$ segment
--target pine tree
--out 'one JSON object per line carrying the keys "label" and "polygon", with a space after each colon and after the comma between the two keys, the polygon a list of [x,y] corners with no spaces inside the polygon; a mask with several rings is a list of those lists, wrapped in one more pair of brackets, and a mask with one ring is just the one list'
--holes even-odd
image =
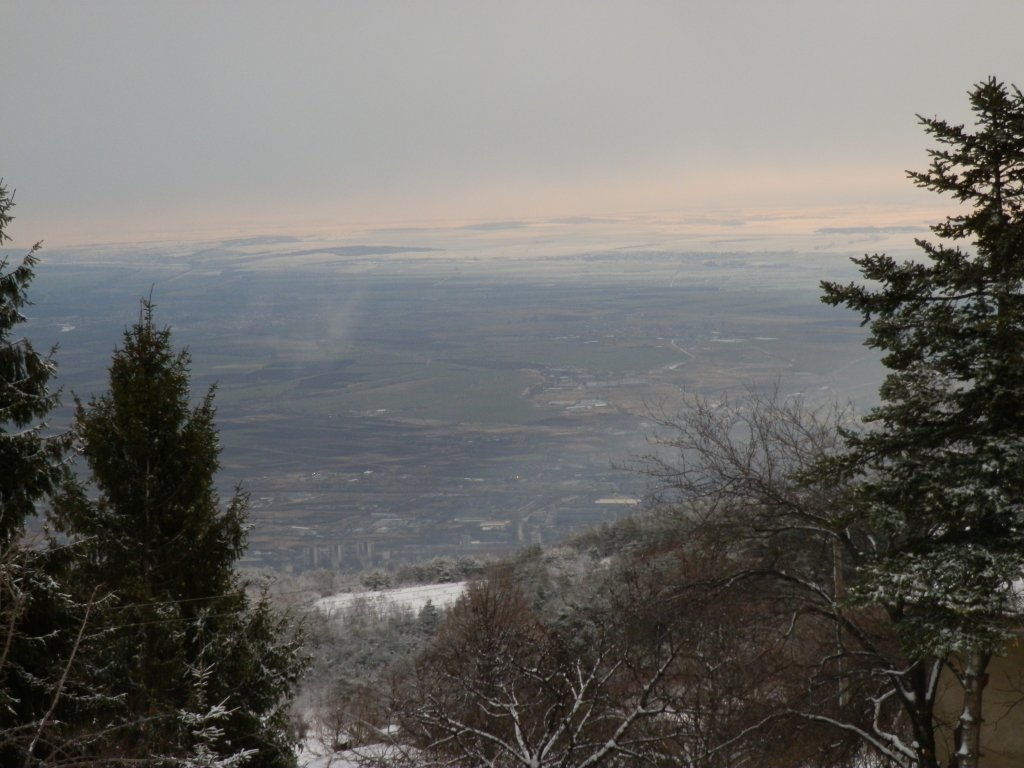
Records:
{"label": "pine tree", "polygon": [[[6,546],[22,531],[25,519],[35,513],[35,504],[53,487],[60,474],[60,461],[65,441],[47,435],[45,419],[57,403],[59,396],[48,387],[55,370],[52,350],[46,356],[37,352],[29,340],[16,335],[17,327],[27,319],[21,312],[29,302],[26,291],[33,277],[40,243],[36,243],[17,265],[10,269],[7,257],[0,257],[0,469],[0,546]],[[9,241],[7,229],[12,220],[13,196],[0,179],[0,246]]]}
{"label": "pine tree", "polygon": [[[49,388],[55,369],[52,349],[46,354],[38,353],[28,339],[15,333],[26,319],[22,310],[30,304],[26,291],[33,279],[39,242],[13,268],[6,257],[0,259],[0,765],[34,765],[40,760],[53,767],[76,762],[83,743],[90,742],[103,723],[94,719],[96,705],[110,701],[91,674],[88,659],[93,641],[97,636],[94,605],[88,597],[78,602],[58,577],[57,561],[67,556],[67,550],[44,546],[38,535],[30,539],[24,523],[56,488],[64,473],[63,458],[69,445],[68,434],[52,433],[45,421],[58,402],[58,394]],[[8,241],[14,198],[0,180],[0,245]],[[69,722],[81,714],[81,722]]]}
{"label": "pine tree", "polygon": [[[109,668],[124,697],[125,719],[134,723],[120,732],[118,746],[127,754],[181,755],[200,749],[229,756],[256,749],[247,764],[274,766],[294,763],[285,706],[301,668],[297,640],[264,600],[252,605],[234,568],[245,547],[247,495],[238,490],[222,510],[215,484],[219,452],[212,387],[194,408],[191,404],[189,354],[172,348],[170,330],[155,325],[152,304],[144,301],[138,322],[126,331],[109,369],[109,393],[77,404],[76,425],[93,487],[70,484],[56,505],[58,528],[89,551],[73,564],[81,581],[111,591],[116,605],[107,614],[117,627],[108,645]],[[213,731],[194,727],[216,709],[217,723]]]}
{"label": "pine tree", "polygon": [[[15,333],[26,318],[21,312],[28,303],[27,289],[34,275],[38,243],[12,268],[6,255],[0,259],[0,761],[20,761],[29,750],[40,715],[45,709],[51,681],[40,675],[40,656],[51,652],[53,644],[43,641],[48,632],[36,632],[44,613],[39,606],[55,595],[41,567],[41,559],[24,544],[24,520],[35,513],[35,506],[52,487],[59,474],[60,443],[44,436],[46,417],[56,403],[56,395],[49,390],[49,381],[55,371],[51,357],[38,354],[29,340]],[[8,228],[12,220],[13,195],[0,179],[0,246],[9,241]]]}
{"label": "pine tree", "polygon": [[77,400],[76,422],[82,450],[100,497],[93,504],[65,510],[67,519],[78,534],[97,537],[96,567],[121,585],[130,584],[155,600],[189,601],[227,592],[236,584],[232,565],[244,551],[246,495],[237,491],[222,513],[214,481],[218,466],[219,444],[214,423],[213,389],[209,390],[194,409],[190,404],[190,359],[187,351],[173,351],[169,329],[155,326],[151,305],[144,302],[139,321],[124,333],[123,346],[115,352],[109,371],[109,392],[86,403]]}
{"label": "pine tree", "polygon": [[960,766],[977,765],[982,691],[987,660],[1006,646],[1019,581],[1024,575],[1024,97],[1019,89],[988,79],[969,93],[975,131],[935,118],[918,118],[938,146],[930,151],[930,168],[908,174],[919,187],[953,196],[963,208],[932,228],[939,242],[917,241],[925,258],[901,263],[882,254],[855,259],[869,285],[823,283],[824,302],[857,310],[870,329],[868,345],[882,350],[888,371],[880,392],[881,404],[866,417],[872,429],[849,437],[844,469],[859,480],[856,510],[885,543],[884,551],[862,570],[857,592],[863,600],[883,605],[899,624],[907,649],[919,658],[947,655],[959,669],[966,694],[958,758]]}

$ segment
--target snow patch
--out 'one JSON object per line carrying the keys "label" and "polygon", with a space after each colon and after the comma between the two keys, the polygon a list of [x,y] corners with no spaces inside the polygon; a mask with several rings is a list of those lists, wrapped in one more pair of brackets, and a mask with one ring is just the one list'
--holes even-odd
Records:
{"label": "snow patch", "polygon": [[374,591],[366,591],[337,594],[318,599],[313,606],[329,618],[344,614],[351,607],[359,603],[364,603],[380,611],[396,608],[418,612],[429,602],[441,610],[450,606],[465,592],[467,581],[452,583],[419,585]]}

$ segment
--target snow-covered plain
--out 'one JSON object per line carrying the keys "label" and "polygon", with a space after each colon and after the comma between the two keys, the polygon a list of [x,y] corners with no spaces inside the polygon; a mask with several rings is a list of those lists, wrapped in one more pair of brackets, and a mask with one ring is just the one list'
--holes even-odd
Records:
{"label": "snow-covered plain", "polygon": [[[322,613],[329,619],[342,619],[349,609],[363,605],[375,610],[382,615],[392,610],[418,612],[429,603],[441,610],[448,608],[465,592],[467,581],[451,583],[417,585],[388,589],[340,593],[321,598],[314,603],[314,608]],[[368,758],[380,759],[388,747],[381,745],[369,745],[356,750],[334,751],[312,733],[301,745],[298,755],[298,763],[301,768],[358,768],[366,763]]]}
{"label": "snow-covered plain", "polygon": [[343,753],[334,753],[318,745],[304,744],[298,755],[298,765],[302,768],[358,768],[358,763]]}
{"label": "snow-covered plain", "polygon": [[349,609],[361,603],[383,612],[393,609],[408,610],[418,613],[428,602],[440,610],[452,605],[465,592],[467,581],[453,583],[418,585],[373,591],[364,591],[331,595],[317,600],[313,606],[329,618],[342,616]]}
{"label": "snow-covered plain", "polygon": [[355,749],[332,752],[314,739],[305,743],[298,754],[298,765],[302,768],[363,768],[368,765],[385,765],[391,760],[402,758],[401,764],[408,764],[408,760],[415,757],[414,752],[408,749],[398,748],[392,745],[380,744],[369,745]]}

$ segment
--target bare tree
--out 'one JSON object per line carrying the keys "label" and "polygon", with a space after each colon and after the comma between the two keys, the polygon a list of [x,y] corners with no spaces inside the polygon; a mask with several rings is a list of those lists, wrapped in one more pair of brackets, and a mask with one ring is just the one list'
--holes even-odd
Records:
{"label": "bare tree", "polygon": [[671,670],[682,649],[668,637],[661,637],[658,658],[639,663],[624,649],[613,628],[586,621],[575,622],[570,633],[543,620],[508,576],[494,573],[486,580],[473,585],[444,621],[431,649],[397,680],[393,701],[399,741],[414,748],[407,760],[421,766],[440,765],[567,767],[658,764],[666,758],[664,746],[682,723],[666,694]]}
{"label": "bare tree", "polygon": [[[850,759],[864,747],[881,760],[900,766],[937,767],[935,700],[944,658],[911,658],[903,653],[896,631],[900,617],[878,608],[860,607],[850,599],[850,582],[865,559],[883,544],[849,517],[847,499],[853,489],[829,471],[831,461],[842,450],[844,432],[855,424],[848,410],[834,406],[812,409],[798,398],[785,398],[776,391],[766,395],[752,394],[740,401],[694,398],[683,412],[660,417],[651,452],[639,462],[639,469],[654,480],[656,513],[676,520],[681,546],[713,555],[708,569],[674,585],[678,593],[702,591],[709,595],[744,594],[748,606],[761,605],[758,643],[766,657],[789,658],[787,675],[801,684],[771,690],[771,711],[726,738],[723,746],[793,729],[795,723],[820,725],[833,732],[830,749],[837,758]],[[749,699],[753,711],[763,693],[754,689]]]}

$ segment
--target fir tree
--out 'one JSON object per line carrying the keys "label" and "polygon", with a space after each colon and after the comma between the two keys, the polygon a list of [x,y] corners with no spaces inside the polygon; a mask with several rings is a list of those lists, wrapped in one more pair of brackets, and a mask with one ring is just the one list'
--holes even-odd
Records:
{"label": "fir tree", "polygon": [[849,453],[843,460],[846,471],[860,479],[855,510],[885,542],[884,550],[862,570],[857,591],[863,600],[883,605],[899,624],[907,649],[919,658],[947,655],[960,671],[966,694],[958,761],[962,767],[977,764],[981,693],[988,658],[1004,648],[1020,579],[1024,576],[1024,95],[991,78],[972,89],[969,99],[976,123],[974,132],[936,118],[918,118],[938,146],[930,151],[930,168],[908,174],[919,187],[952,196],[964,207],[932,228],[939,242],[917,241],[925,258],[901,263],[882,254],[855,259],[869,285],[823,283],[825,302],[858,310],[870,330],[868,344],[883,351],[888,372],[880,390],[881,404],[867,416],[874,428],[848,438]]}
{"label": "fir tree", "polygon": [[116,350],[109,371],[109,392],[86,403],[77,400],[76,424],[82,450],[99,496],[83,508],[66,507],[64,517],[77,534],[96,537],[95,567],[120,587],[127,584],[145,593],[142,597],[163,601],[192,601],[227,592],[235,585],[234,563],[244,551],[246,495],[237,491],[222,513],[214,479],[219,466],[219,444],[214,423],[213,388],[193,408],[190,403],[190,359],[187,351],[173,351],[169,329],[155,326],[151,305],[144,302],[139,321],[124,333],[122,348]]}
{"label": "fir tree", "polygon": [[[10,267],[7,257],[0,257],[0,469],[0,545],[8,545],[22,529],[25,519],[35,513],[35,504],[52,489],[60,474],[60,460],[64,446],[64,440],[46,435],[46,417],[57,403],[59,396],[48,387],[55,370],[52,349],[49,354],[39,354],[27,338],[17,335],[17,329],[26,319],[22,311],[28,303],[27,289],[33,277],[40,243],[36,243],[16,266]],[[0,246],[9,241],[7,229],[12,220],[13,196],[0,179]]]}
{"label": "fir tree", "polygon": [[[297,640],[264,600],[252,605],[234,568],[245,547],[247,495],[237,490],[223,509],[215,487],[219,448],[215,425],[212,387],[194,408],[190,403],[190,360],[186,351],[174,351],[169,330],[155,325],[152,305],[144,301],[139,321],[126,331],[109,369],[109,392],[77,406],[76,427],[93,486],[69,485],[56,506],[59,529],[86,547],[89,555],[73,564],[81,581],[113,592],[116,605],[108,614],[116,629],[108,645],[108,665],[123,695],[125,721],[134,723],[119,733],[117,746],[127,754],[181,755],[200,749],[227,757],[254,750],[247,765],[286,766],[294,762],[285,706],[301,668]],[[213,711],[218,716],[214,730],[194,727]]]}
{"label": "fir tree", "polygon": [[[15,332],[26,319],[22,312],[30,303],[26,292],[32,280],[40,244],[36,242],[13,268],[6,257],[0,259],[0,765],[76,764],[86,745],[105,724],[95,718],[97,705],[110,701],[88,663],[94,641],[103,638],[95,623],[95,605],[90,595],[76,601],[67,585],[59,580],[59,561],[69,556],[68,549],[45,547],[39,535],[29,539],[24,523],[56,488],[64,473],[63,458],[69,443],[68,435],[51,432],[45,421],[58,402],[58,394],[49,388],[55,369],[52,349],[46,354],[38,353],[28,339]],[[13,195],[0,181],[0,245],[10,240],[7,230],[12,220]]]}

